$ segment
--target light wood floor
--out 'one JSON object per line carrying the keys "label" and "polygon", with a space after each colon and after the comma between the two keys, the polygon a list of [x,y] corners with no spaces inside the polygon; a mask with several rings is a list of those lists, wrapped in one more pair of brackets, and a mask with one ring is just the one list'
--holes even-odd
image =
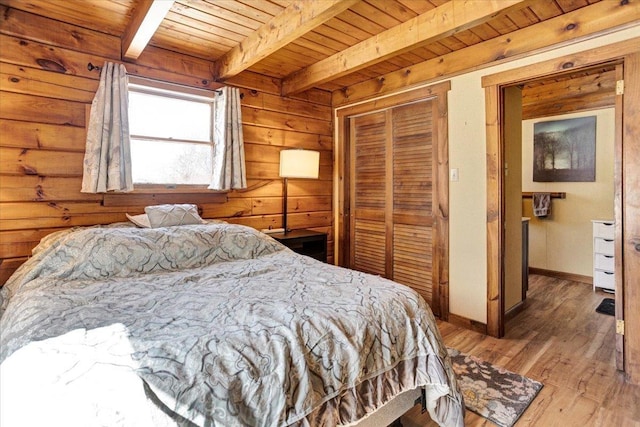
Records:
{"label": "light wood floor", "polygon": [[[596,313],[595,309],[602,299],[611,295],[598,291],[594,293],[590,285],[532,274],[527,299],[527,308],[506,324],[506,336],[502,339],[493,338],[443,322],[438,322],[445,344],[541,382],[545,385],[515,426],[598,426],[607,427],[640,426],[640,386],[633,386],[625,383],[621,374],[615,368],[614,317]],[[402,418],[403,427],[436,426],[427,414],[420,414],[419,407],[415,407]],[[468,411],[464,419],[467,426],[494,426],[494,424]]]}

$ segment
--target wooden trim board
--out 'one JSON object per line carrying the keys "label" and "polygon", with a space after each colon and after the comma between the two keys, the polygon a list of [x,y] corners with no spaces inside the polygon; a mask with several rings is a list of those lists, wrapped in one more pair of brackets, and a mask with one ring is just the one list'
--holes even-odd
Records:
{"label": "wooden trim board", "polygon": [[566,280],[583,283],[591,285],[593,284],[593,277],[571,273],[557,271],[531,267],[530,266],[529,271],[530,274],[536,274],[556,278],[562,280]]}

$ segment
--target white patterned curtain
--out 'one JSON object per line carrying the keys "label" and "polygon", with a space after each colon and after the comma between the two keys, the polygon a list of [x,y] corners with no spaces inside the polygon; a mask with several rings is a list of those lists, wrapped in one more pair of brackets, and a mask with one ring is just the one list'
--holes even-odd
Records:
{"label": "white patterned curtain", "polygon": [[81,191],[87,193],[103,193],[108,191],[125,192],[133,190],[131,163],[128,109],[128,79],[124,65],[106,62],[101,70],[99,87],[92,102],[86,142],[82,187]]}
{"label": "white patterned curtain", "polygon": [[247,187],[246,180],[245,158],[242,125],[240,93],[238,88],[224,87],[219,95],[215,96],[214,107],[214,141],[212,178],[208,189],[219,190],[243,189]]}

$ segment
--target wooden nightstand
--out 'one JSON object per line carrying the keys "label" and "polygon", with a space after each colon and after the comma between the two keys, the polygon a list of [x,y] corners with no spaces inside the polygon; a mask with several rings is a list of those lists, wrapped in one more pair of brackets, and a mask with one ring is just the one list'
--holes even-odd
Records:
{"label": "wooden nightstand", "polygon": [[306,255],[323,262],[327,262],[327,234],[310,230],[294,230],[287,233],[279,233],[269,234],[270,236],[299,254]]}

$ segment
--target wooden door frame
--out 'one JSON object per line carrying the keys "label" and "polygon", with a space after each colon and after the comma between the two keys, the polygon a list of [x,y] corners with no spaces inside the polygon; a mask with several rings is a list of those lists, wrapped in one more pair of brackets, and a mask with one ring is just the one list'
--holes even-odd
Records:
{"label": "wooden door frame", "polygon": [[335,202],[335,239],[334,258],[338,265],[346,266],[349,255],[349,239],[350,206],[349,191],[350,186],[349,173],[350,158],[348,145],[350,130],[348,124],[350,116],[382,110],[408,103],[431,99],[436,99],[438,115],[434,127],[438,135],[437,158],[436,171],[439,201],[433,204],[434,216],[437,216],[438,235],[443,236],[438,243],[439,258],[433,260],[433,270],[437,277],[438,286],[433,291],[434,299],[438,300],[441,320],[448,320],[449,314],[449,192],[448,177],[449,173],[448,132],[448,110],[447,93],[451,88],[450,80],[436,84],[420,87],[351,105],[342,106],[333,110],[336,121],[336,134],[334,150],[334,190],[336,195]]}
{"label": "wooden door frame", "polygon": [[502,262],[504,253],[504,142],[502,132],[502,88],[536,79],[611,62],[620,62],[624,68],[624,97],[616,96],[616,117],[622,124],[622,129],[616,129],[615,148],[615,218],[621,222],[616,224],[616,266],[616,286],[617,292],[616,317],[625,320],[624,336],[617,336],[617,346],[621,344],[624,361],[620,367],[625,371],[630,382],[640,383],[640,313],[630,305],[640,302],[640,288],[631,282],[640,278],[640,253],[635,248],[640,242],[640,222],[633,217],[640,213],[640,197],[632,192],[640,183],[637,172],[640,168],[640,129],[638,125],[640,114],[640,38],[635,38],[605,46],[483,77],[482,85],[485,89],[487,170],[487,330],[490,335],[500,337],[504,335],[504,267]]}

